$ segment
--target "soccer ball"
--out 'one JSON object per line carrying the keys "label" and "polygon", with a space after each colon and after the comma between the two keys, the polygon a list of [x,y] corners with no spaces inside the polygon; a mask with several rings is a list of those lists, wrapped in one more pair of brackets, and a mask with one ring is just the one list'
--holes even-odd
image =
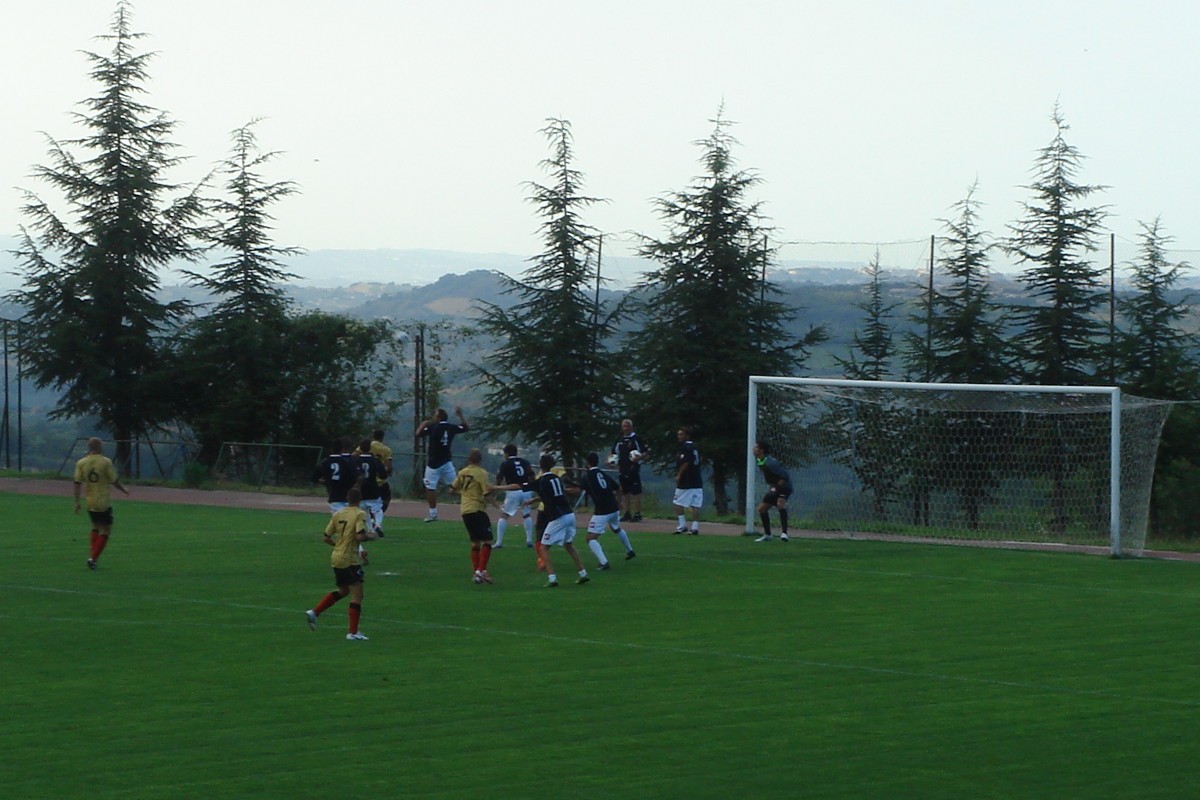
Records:
{"label": "soccer ball", "polygon": [[639,450],[632,450],[629,454],[630,461],[636,463],[641,459],[642,455]]}
{"label": "soccer ball", "polygon": [[616,453],[611,453],[608,457],[607,462],[609,466],[616,466],[618,462],[618,457]]}

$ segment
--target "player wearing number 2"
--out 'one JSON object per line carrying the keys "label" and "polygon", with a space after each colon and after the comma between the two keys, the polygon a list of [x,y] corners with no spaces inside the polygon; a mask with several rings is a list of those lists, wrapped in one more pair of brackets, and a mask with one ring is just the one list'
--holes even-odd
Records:
{"label": "player wearing number 2", "polygon": [[460,405],[454,409],[462,424],[449,423],[446,409],[438,408],[433,419],[425,421],[416,429],[415,437],[428,439],[427,460],[424,476],[424,483],[429,511],[424,522],[432,522],[438,520],[437,491],[440,484],[451,485],[456,477],[456,471],[452,461],[451,445],[455,436],[470,430]]}

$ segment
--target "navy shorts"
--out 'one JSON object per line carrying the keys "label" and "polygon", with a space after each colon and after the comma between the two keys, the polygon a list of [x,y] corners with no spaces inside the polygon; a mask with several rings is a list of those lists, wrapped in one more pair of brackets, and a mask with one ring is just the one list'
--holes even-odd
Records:
{"label": "navy shorts", "polygon": [[93,526],[111,527],[114,521],[113,510],[111,507],[103,511],[88,511],[91,522]]}
{"label": "navy shorts", "polygon": [[353,565],[353,566],[341,568],[337,567],[333,568],[335,579],[335,586],[341,587],[364,583],[364,571],[361,565]]}
{"label": "navy shorts", "polygon": [[486,511],[476,511],[463,514],[462,518],[471,542],[490,542],[493,538],[492,530],[489,516]]}
{"label": "navy shorts", "polygon": [[782,489],[777,487],[773,487],[767,491],[762,499],[761,503],[773,507],[778,504],[779,499],[783,499],[785,504],[790,497],[791,491],[791,487],[786,487]]}
{"label": "navy shorts", "polygon": [[642,483],[640,479],[640,468],[627,473],[620,473],[619,478],[620,488],[624,494],[635,495],[639,495],[643,493]]}

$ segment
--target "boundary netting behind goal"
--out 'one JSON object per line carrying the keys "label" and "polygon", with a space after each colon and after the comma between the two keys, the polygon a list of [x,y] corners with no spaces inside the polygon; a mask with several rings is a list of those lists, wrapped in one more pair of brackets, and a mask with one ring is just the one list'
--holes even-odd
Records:
{"label": "boundary netting behind goal", "polygon": [[[1063,387],[918,384],[821,379],[751,377],[748,444],[763,438],[791,474],[794,491],[790,504],[793,528],[895,535],[943,541],[974,541],[999,545],[1058,544],[1109,548],[1113,555],[1138,555],[1144,549],[1155,456],[1170,403],[1130,396],[1110,387]],[[747,506],[756,505],[766,489],[752,458],[748,459]],[[755,514],[747,514],[747,531],[753,531]]]}

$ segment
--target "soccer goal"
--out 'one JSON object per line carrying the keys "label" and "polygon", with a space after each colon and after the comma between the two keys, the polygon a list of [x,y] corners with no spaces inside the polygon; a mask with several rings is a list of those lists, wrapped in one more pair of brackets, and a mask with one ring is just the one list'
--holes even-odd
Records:
{"label": "soccer goal", "polygon": [[[752,376],[749,381],[746,508],[752,510],[766,490],[749,448],[757,440],[767,440],[774,455],[790,470],[794,491],[790,505],[794,528],[887,535],[937,541],[966,541],[1013,546],[1028,544],[1104,547],[1114,556],[1139,555],[1144,550],[1151,488],[1158,441],[1171,404],[1122,394],[1118,388],[1097,387],[914,383]],[[747,513],[746,531],[754,531],[755,514]]]}
{"label": "soccer goal", "polygon": [[297,487],[310,485],[312,474],[323,452],[320,446],[235,442],[222,442],[212,474],[220,481],[260,486],[264,485]]}

